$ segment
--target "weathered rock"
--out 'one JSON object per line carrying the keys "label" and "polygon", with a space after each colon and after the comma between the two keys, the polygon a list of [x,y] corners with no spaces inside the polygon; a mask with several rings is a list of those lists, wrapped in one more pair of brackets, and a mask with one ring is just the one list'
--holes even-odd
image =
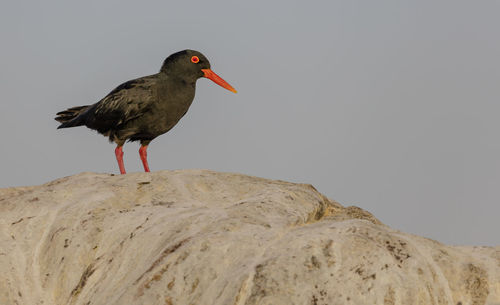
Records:
{"label": "weathered rock", "polygon": [[41,186],[0,189],[0,304],[80,304],[84,305],[163,304],[261,304],[272,305],[311,304],[452,304],[500,304],[500,247],[452,247],[427,239],[397,231],[382,224],[368,212],[355,207],[346,208],[320,194],[310,185],[268,180],[241,175],[193,170],[189,171],[165,171],[149,174],[137,173],[120,176],[86,173],[60,179]]}

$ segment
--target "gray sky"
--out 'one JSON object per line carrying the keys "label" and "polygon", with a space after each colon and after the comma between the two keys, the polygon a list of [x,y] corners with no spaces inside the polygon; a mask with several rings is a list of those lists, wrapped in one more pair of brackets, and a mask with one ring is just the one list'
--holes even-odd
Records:
{"label": "gray sky", "polygon": [[[83,127],[56,131],[55,113],[72,106],[93,104],[123,81],[158,72],[164,58],[174,52],[188,48],[199,50],[210,59],[213,69],[240,92],[234,94],[205,79],[198,80],[196,98],[188,113],[173,130],[152,142],[148,151],[151,170],[202,168],[312,184],[321,192],[345,205],[357,205],[371,212],[385,223],[395,228],[453,244],[500,245],[500,119],[500,37],[500,1],[274,1],[24,1],[5,0],[0,3],[0,132],[1,138],[0,187],[40,184],[59,177],[86,171],[119,173],[113,148],[104,137]],[[136,143],[125,144],[125,165],[128,172],[142,171]]]}

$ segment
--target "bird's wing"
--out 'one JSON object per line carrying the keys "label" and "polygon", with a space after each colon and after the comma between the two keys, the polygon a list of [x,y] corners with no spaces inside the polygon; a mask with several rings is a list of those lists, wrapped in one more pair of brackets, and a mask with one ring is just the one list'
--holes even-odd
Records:
{"label": "bird's wing", "polygon": [[99,130],[104,130],[116,127],[142,115],[149,110],[154,102],[155,96],[155,90],[157,78],[153,75],[128,81],[120,85],[112,91],[100,101],[92,106],[89,110],[89,117],[87,121],[87,126]]}

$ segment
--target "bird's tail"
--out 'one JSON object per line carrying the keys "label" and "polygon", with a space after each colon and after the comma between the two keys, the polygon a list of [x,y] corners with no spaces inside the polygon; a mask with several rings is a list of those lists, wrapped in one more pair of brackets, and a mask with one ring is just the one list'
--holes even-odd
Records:
{"label": "bird's tail", "polygon": [[58,112],[56,115],[55,120],[61,123],[63,123],[57,127],[59,128],[57,129],[62,128],[74,127],[84,125],[84,120],[81,114],[85,112],[90,106],[91,105],[87,105],[85,106],[79,106],[70,108],[64,111]]}

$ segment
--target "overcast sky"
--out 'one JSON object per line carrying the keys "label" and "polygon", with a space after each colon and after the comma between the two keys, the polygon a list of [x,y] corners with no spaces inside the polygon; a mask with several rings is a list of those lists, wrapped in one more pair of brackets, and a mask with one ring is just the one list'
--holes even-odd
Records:
{"label": "overcast sky", "polygon": [[[56,130],[55,113],[69,107],[95,103],[123,81],[158,72],[164,58],[174,52],[188,48],[199,50],[211,60],[213,70],[235,87],[239,94],[234,94],[205,79],[199,80],[195,100],[188,113],[173,130],[153,141],[148,149],[151,170],[202,168],[312,184],[321,192],[345,205],[358,205],[394,228],[453,244],[500,245],[500,35],[500,1],[426,0],[420,1],[164,1],[23,1],[5,0],[0,3],[0,134],[2,139],[0,161],[0,187],[41,184],[57,178],[85,171],[119,173],[112,146],[104,137],[84,127]],[[129,172],[142,171],[137,142],[124,146],[126,168]]]}

